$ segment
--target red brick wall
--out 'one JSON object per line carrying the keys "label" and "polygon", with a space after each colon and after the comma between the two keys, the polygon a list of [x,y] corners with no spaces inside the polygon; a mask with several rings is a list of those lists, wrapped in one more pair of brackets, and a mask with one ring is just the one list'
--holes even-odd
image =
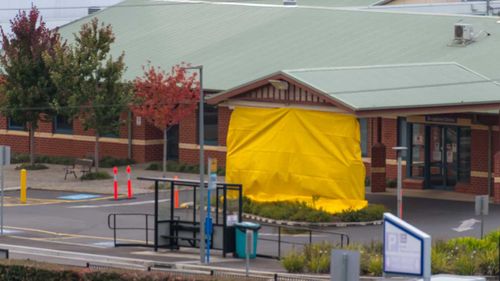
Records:
{"label": "red brick wall", "polygon": [[[93,130],[85,130],[80,120],[76,119],[73,122],[73,134],[67,134],[68,138],[54,137],[50,135],[55,133],[52,121],[41,121],[36,132],[39,133],[49,134],[49,137],[35,137],[35,148],[36,154],[43,155],[47,155],[77,157],[93,157],[95,144],[93,140],[89,141],[85,140],[78,140],[78,137],[84,136],[89,137],[95,136]],[[148,140],[163,139],[162,131],[157,129],[153,125],[148,123],[143,118],[140,125],[136,124],[135,115],[132,118],[132,138],[136,140]],[[23,135],[18,135],[19,131],[8,131],[8,134],[0,134],[0,143],[6,145],[10,145],[15,153],[29,153],[29,139],[26,131]],[[141,162],[157,160],[161,160],[162,150],[162,145],[154,144],[152,145],[132,145],[132,155],[134,160]],[[109,156],[117,158],[128,158],[128,144],[107,142],[101,140],[100,145],[100,157]],[[119,132],[119,137],[122,142],[128,138],[128,127],[125,121],[120,127]],[[7,129],[7,118],[0,116],[0,129]],[[121,115],[122,120],[127,120],[127,112]]]}

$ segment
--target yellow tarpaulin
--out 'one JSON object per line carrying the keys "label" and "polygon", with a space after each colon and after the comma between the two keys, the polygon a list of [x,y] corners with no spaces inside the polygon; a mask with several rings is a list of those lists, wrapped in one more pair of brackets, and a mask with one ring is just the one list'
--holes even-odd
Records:
{"label": "yellow tarpaulin", "polygon": [[296,200],[306,202],[312,206],[334,213],[350,208],[359,209],[366,206],[364,185],[365,171],[361,156],[359,124],[354,116],[335,113],[285,108],[272,109],[252,108],[235,108],[231,116],[227,140],[226,182],[242,183],[244,195],[255,201],[281,201]]}

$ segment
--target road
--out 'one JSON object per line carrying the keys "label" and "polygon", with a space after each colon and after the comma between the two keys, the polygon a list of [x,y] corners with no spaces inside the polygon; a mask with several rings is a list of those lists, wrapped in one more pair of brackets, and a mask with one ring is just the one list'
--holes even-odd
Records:
{"label": "road", "polygon": [[[108,214],[113,213],[132,213],[153,214],[153,194],[138,195],[135,199],[115,201],[108,197],[102,196],[87,200],[75,200],[61,199],[60,197],[73,194],[69,192],[30,190],[29,197],[39,199],[30,204],[21,206],[13,203],[18,193],[10,191],[5,194],[10,197],[5,212],[6,237],[0,238],[0,244],[14,244],[95,253],[103,253],[125,257],[145,258],[163,261],[171,260],[175,261],[196,262],[197,258],[196,250],[187,251],[183,258],[154,255],[149,248],[113,248],[113,233],[108,227]],[[431,235],[436,240],[462,236],[479,236],[479,224],[475,224],[471,230],[461,232],[453,231],[465,220],[474,218],[474,203],[416,198],[404,198],[404,216],[407,221]],[[346,233],[350,238],[351,243],[369,243],[373,241],[381,241],[382,225],[365,226],[328,228],[322,230]],[[124,243],[137,243],[145,241],[146,230],[141,229],[132,231],[119,231],[118,240]],[[485,217],[485,232],[500,228],[500,205],[490,205],[490,215]],[[117,226],[143,228],[145,224],[144,216],[131,216],[117,221]],[[395,197],[386,195],[368,195],[369,202],[386,204],[393,212],[395,208]],[[258,252],[276,255],[278,250],[277,243],[261,240]],[[306,242],[310,239],[308,233],[282,234],[283,241]],[[314,243],[325,240],[338,241],[336,236],[314,232],[311,238]],[[265,227],[260,233],[260,237],[266,239],[277,239],[277,230]],[[165,192],[160,192],[161,202],[166,207],[170,203]],[[292,248],[289,243],[281,246],[281,254]],[[149,241],[154,234],[149,230]],[[149,226],[153,225],[151,216]]]}

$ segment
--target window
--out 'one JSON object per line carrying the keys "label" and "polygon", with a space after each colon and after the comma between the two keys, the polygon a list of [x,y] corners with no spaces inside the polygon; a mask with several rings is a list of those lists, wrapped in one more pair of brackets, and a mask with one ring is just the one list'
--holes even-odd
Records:
{"label": "window", "polygon": [[[407,147],[408,149],[407,132],[407,125],[406,118],[399,117],[397,120],[398,130],[398,137],[397,142],[398,146]],[[400,152],[403,159],[406,159],[407,154],[407,150],[404,150]]]}
{"label": "window", "polygon": [[69,118],[65,116],[59,116],[59,115],[55,117],[53,122],[54,128],[54,132],[57,133],[68,134],[72,134],[73,132],[73,127],[72,120]]}
{"label": "window", "polygon": [[[217,107],[210,105],[205,104],[204,109],[204,145],[218,145],[218,111]],[[197,115],[197,120],[199,120],[199,112]],[[199,130],[198,125],[197,128]]]}
{"label": "window", "polygon": [[458,154],[458,182],[470,182],[470,175],[471,167],[470,169],[471,157],[471,153],[470,149],[471,143],[471,132],[470,128],[466,127],[459,127]]}
{"label": "window", "polygon": [[361,118],[363,119],[359,119],[360,129],[360,134],[361,148],[362,156],[367,156],[368,154],[368,128],[367,123],[368,123],[366,118]]}
{"label": "window", "polygon": [[18,122],[12,119],[13,118],[8,118],[8,129],[11,130],[24,130],[25,128],[24,123],[20,122]]}

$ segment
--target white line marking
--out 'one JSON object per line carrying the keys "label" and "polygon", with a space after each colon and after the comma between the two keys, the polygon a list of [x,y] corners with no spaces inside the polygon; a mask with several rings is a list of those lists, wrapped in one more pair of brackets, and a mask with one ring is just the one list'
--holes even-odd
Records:
{"label": "white line marking", "polygon": [[462,232],[466,231],[471,230],[473,229],[475,224],[481,221],[472,218],[471,219],[465,220],[461,222],[460,226],[459,226],[456,228],[451,228],[455,231],[458,232]]}
{"label": "white line marking", "polygon": [[[93,205],[87,205],[71,206],[67,208],[103,208],[108,207],[127,206],[139,205],[148,204],[153,204],[154,202],[154,200],[149,200],[148,201],[144,201],[134,202],[113,204]],[[169,199],[162,199],[157,201],[160,203],[163,202],[167,202],[171,200]]]}

